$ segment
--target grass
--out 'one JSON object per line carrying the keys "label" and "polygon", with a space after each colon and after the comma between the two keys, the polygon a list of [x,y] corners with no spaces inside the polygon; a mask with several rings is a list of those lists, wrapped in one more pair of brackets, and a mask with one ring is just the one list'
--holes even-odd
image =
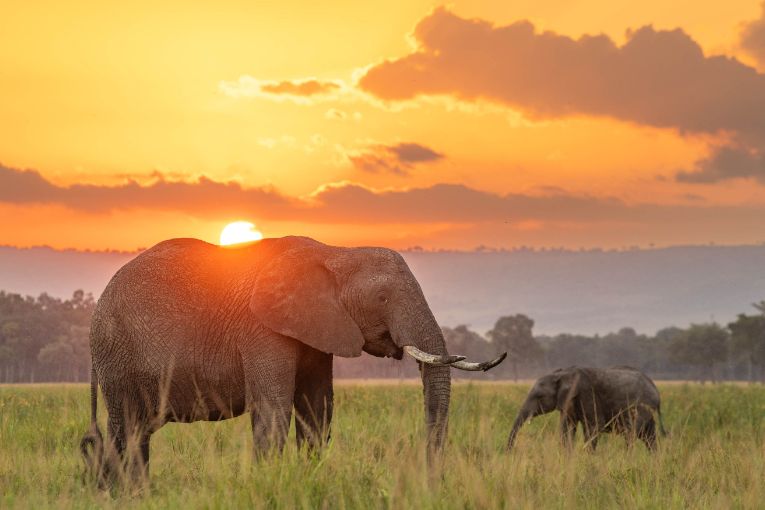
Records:
{"label": "grass", "polygon": [[575,451],[567,454],[558,444],[556,414],[535,419],[520,432],[516,450],[510,455],[503,450],[512,419],[529,386],[508,384],[456,384],[453,389],[449,439],[443,470],[434,476],[426,469],[421,389],[412,385],[338,385],[331,446],[315,456],[297,450],[292,440],[282,455],[256,462],[250,455],[251,439],[247,417],[218,423],[168,424],[152,440],[151,485],[139,493],[102,492],[81,483],[82,466],[77,445],[88,424],[88,388],[84,385],[0,386],[0,507],[5,508],[250,508],[744,508],[761,508],[765,497],[765,447],[763,425],[765,414],[765,390],[762,386],[720,385],[660,385],[665,424],[670,432],[657,454],[650,455],[641,444],[629,451],[620,437],[604,435],[595,454],[581,451],[581,433]]}

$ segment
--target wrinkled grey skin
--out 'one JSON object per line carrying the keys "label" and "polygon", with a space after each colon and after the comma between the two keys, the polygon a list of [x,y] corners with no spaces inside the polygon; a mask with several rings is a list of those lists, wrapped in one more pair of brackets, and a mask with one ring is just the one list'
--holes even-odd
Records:
{"label": "wrinkled grey skin", "polygon": [[[333,407],[332,356],[360,357],[362,350],[379,357],[402,358],[402,347],[409,344],[429,353],[447,355],[444,339],[417,282],[399,253],[384,248],[341,248],[328,246],[308,238],[286,237],[228,249],[189,238],[164,241],[142,253],[115,273],[99,300],[92,320],[91,347],[93,365],[91,429],[80,444],[89,466],[106,475],[119,462],[129,478],[148,474],[150,436],[165,423],[228,419],[249,411],[256,453],[283,446],[294,406],[299,444],[320,445],[328,440]],[[445,439],[450,398],[450,367],[421,365],[429,451],[439,451]],[[101,385],[108,414],[108,442],[104,444],[95,421],[97,383]]]}
{"label": "wrinkled grey skin", "polygon": [[538,379],[530,391],[515,421],[508,440],[508,449],[512,448],[519,430],[525,422],[536,416],[556,410],[560,411],[560,431],[562,443],[570,447],[575,436],[577,426],[581,422],[586,446],[594,451],[597,445],[598,434],[605,432],[621,433],[631,445],[635,437],[642,440],[651,451],[656,447],[656,428],[654,413],[658,416],[662,435],[664,431],[661,420],[659,392],[650,378],[633,367],[621,366],[602,369],[573,366],[555,371]]}

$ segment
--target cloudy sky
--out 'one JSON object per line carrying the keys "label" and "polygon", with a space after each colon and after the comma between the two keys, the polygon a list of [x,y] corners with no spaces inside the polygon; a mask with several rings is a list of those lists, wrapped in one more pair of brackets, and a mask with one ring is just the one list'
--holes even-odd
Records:
{"label": "cloudy sky", "polygon": [[235,219],[252,221],[268,237],[300,233],[331,243],[455,249],[526,246],[605,247],[765,243],[765,11],[759,0],[731,0],[727,2],[588,0],[429,2],[253,2],[219,1],[202,8],[185,2],[17,2],[4,8],[0,53],[0,244],[131,250],[171,237],[192,236],[215,242],[222,227]]}

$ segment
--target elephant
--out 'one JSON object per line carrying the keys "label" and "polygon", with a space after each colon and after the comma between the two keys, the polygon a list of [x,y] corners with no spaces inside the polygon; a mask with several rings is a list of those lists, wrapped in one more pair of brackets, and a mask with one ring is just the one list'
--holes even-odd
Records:
{"label": "elephant", "polygon": [[512,449],[519,430],[525,422],[536,416],[549,413],[557,409],[560,413],[560,433],[563,444],[571,448],[578,424],[582,424],[586,447],[592,451],[596,448],[599,434],[603,432],[614,432],[622,434],[630,446],[636,437],[641,439],[652,452],[656,446],[656,427],[654,412],[657,417],[662,435],[666,434],[661,417],[659,392],[652,380],[639,370],[628,366],[617,366],[604,369],[572,366],[567,368],[559,369],[538,379],[530,391],[515,420],[507,444],[508,450]]}
{"label": "elephant", "polygon": [[[506,357],[477,364],[447,352],[443,336],[418,283],[401,255],[393,250],[373,247],[347,248],[327,245],[306,237],[290,236],[225,247],[190,238],[167,240],[147,249],[117,271],[99,298],[92,319],[90,338],[92,362],[91,393],[91,426],[79,445],[88,469],[112,481],[119,471],[129,480],[148,476],[150,436],[167,422],[217,421],[249,413],[255,454],[283,449],[294,407],[298,445],[314,448],[328,442],[333,410],[333,356],[356,357],[364,353],[401,360],[405,353],[419,361],[424,397],[429,454],[442,450],[447,429],[451,381],[450,368],[487,371]],[[105,443],[96,421],[97,391],[100,385],[108,414],[107,439]]]}

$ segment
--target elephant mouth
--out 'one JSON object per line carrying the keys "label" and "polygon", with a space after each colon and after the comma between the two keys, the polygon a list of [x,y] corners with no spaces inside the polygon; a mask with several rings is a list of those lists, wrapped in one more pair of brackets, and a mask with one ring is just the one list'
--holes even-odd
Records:
{"label": "elephant mouth", "polygon": [[395,344],[390,333],[386,331],[376,338],[370,341],[365,342],[363,349],[367,353],[377,357],[392,358],[399,360],[403,359],[404,352],[403,348]]}

